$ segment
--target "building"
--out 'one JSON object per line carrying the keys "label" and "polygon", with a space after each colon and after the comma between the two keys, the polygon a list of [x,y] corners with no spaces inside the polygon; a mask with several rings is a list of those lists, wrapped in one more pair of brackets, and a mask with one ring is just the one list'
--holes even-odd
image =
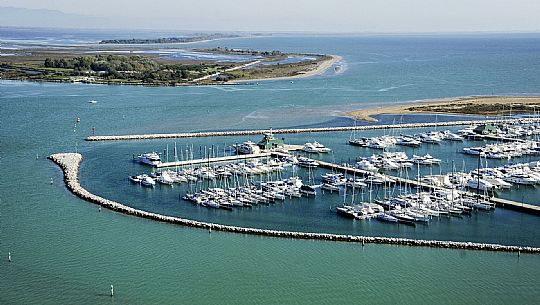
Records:
{"label": "building", "polygon": [[272,149],[283,148],[284,147],[284,143],[283,139],[279,139],[273,136],[272,132],[265,134],[263,138],[258,144],[259,147],[263,150],[268,150]]}
{"label": "building", "polygon": [[490,124],[483,124],[481,125],[480,125],[473,130],[476,134],[486,135],[490,134],[494,134],[497,133],[497,128],[494,126]]}

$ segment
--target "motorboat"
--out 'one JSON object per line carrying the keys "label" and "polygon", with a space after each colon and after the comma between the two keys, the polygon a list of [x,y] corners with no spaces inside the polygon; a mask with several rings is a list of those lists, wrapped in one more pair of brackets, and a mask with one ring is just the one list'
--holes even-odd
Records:
{"label": "motorboat", "polygon": [[315,168],[319,166],[319,163],[316,161],[315,160],[303,157],[299,157],[298,160],[298,165],[301,167],[311,168]]}
{"label": "motorboat", "polygon": [[439,159],[433,158],[431,155],[427,154],[425,156],[421,156],[413,155],[413,157],[411,160],[413,163],[423,165],[437,165],[441,163],[441,160]]}
{"label": "motorboat", "polygon": [[389,214],[385,213],[380,213],[377,217],[378,220],[388,222],[397,223],[399,221],[398,218],[395,217]]}
{"label": "motorboat", "polygon": [[299,190],[301,194],[304,194],[308,196],[316,196],[316,190],[313,186],[303,185],[302,185]]}
{"label": "motorboat", "polygon": [[340,188],[337,186],[333,184],[328,183],[324,183],[321,185],[321,189],[327,190],[331,192],[338,191],[339,193]]}
{"label": "motorboat", "polygon": [[315,144],[311,143],[305,143],[303,149],[301,149],[305,152],[310,153],[318,153],[320,152],[318,148],[313,145]]}
{"label": "motorboat", "polygon": [[448,132],[444,134],[444,138],[445,140],[456,141],[463,141],[464,139],[465,138],[457,134],[449,132]]}
{"label": "motorboat", "polygon": [[154,152],[150,152],[152,153],[145,153],[138,155],[136,159],[139,163],[144,164],[150,165],[152,166],[156,166],[162,163],[162,162],[158,153]]}
{"label": "motorboat", "polygon": [[171,185],[175,182],[174,181],[171,177],[168,172],[165,171],[160,174],[157,180],[157,181],[162,184]]}
{"label": "motorboat", "polygon": [[411,147],[420,147],[422,142],[412,137],[402,136],[397,138],[396,145],[406,146]]}
{"label": "motorboat", "polygon": [[256,154],[260,153],[260,147],[255,143],[251,141],[245,141],[244,143],[232,145],[235,149],[237,154]]}
{"label": "motorboat", "polygon": [[331,152],[331,149],[326,147],[325,146],[321,144],[316,141],[312,143],[315,148],[317,148],[320,153],[327,153]]}
{"label": "motorboat", "polygon": [[143,186],[154,187],[156,183],[154,179],[147,175],[142,175],[141,183]]}

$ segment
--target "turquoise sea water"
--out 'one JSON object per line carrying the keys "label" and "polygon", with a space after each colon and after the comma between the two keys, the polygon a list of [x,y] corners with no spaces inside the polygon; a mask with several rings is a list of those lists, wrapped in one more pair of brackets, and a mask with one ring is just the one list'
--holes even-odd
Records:
{"label": "turquoise sea water", "polygon": [[[201,209],[177,199],[182,188],[142,190],[128,183],[126,176],[148,169],[130,162],[132,154],[171,147],[175,140],[107,143],[88,143],[81,140],[96,126],[97,134],[161,132],[348,124],[353,123],[334,116],[337,111],[417,99],[474,94],[538,94],[540,55],[540,38],[534,35],[519,36],[411,37],[280,37],[231,40],[199,44],[337,54],[344,58],[342,73],[330,71],[323,76],[302,80],[262,82],[258,85],[164,88],[31,83],[0,81],[0,164],[4,172],[0,187],[0,304],[89,304],[254,303],[261,304],[304,303],[456,303],[533,304],[538,302],[539,260],[536,256],[388,246],[368,245],[363,249],[360,245],[255,237],[191,229],[131,217],[104,210],[100,213],[96,206],[75,198],[63,186],[61,172],[44,156],[61,151],[81,151],[85,157],[81,178],[83,185],[92,191],[137,207],[216,222],[301,230],[443,239],[472,240],[513,244],[539,245],[538,218],[501,209],[463,219],[445,219],[417,229],[390,226],[374,222],[355,222],[335,217],[328,207],[342,201],[338,195],[325,195],[312,202],[302,201],[230,213]],[[285,136],[292,143],[317,140],[335,149],[335,160],[342,161],[372,152],[347,146],[348,133]],[[230,144],[247,138],[176,140],[178,145],[219,145]],[[534,203],[538,192],[531,188],[523,200]],[[467,157],[446,151],[442,158],[457,156],[456,162]],[[110,283],[115,285],[115,298],[108,297]],[[7,262],[8,250],[12,255],[12,263]],[[475,160],[465,160],[470,168]],[[82,121],[75,126],[77,116]]]}

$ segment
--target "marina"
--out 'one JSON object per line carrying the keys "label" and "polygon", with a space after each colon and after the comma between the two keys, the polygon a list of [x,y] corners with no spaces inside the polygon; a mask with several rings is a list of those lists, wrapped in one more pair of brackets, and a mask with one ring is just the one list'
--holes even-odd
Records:
{"label": "marina", "polygon": [[79,184],[79,166],[82,160],[82,155],[74,153],[60,153],[47,157],[54,162],[63,170],[65,183],[69,190],[79,197],[87,201],[95,203],[99,205],[117,212],[144,218],[165,222],[209,230],[254,235],[258,235],[272,237],[306,239],[361,243],[389,244],[405,246],[428,247],[452,249],[472,250],[506,252],[540,254],[540,248],[532,247],[510,246],[506,245],[466,242],[461,242],[399,238],[345,235],[318,233],[283,231],[241,227],[209,223],[169,216],[162,215],[132,208],[122,204],[90,193]]}
{"label": "marina", "polygon": [[[465,96],[537,96],[540,77],[534,64],[540,61],[537,34],[405,35],[305,35],[287,34],[199,43],[185,47],[202,48],[225,46],[230,48],[339,54],[344,60],[320,77],[220,86],[132,86],[49,83],[0,80],[3,120],[1,133],[4,170],[18,177],[1,182],[0,304],[116,304],[236,303],[243,300],[260,304],[400,303],[483,304],[535,304],[540,297],[539,257],[523,249],[540,247],[538,215],[516,208],[540,205],[540,184],[518,184],[534,177],[535,163],[540,157],[530,153],[500,159],[464,153],[463,148],[479,148],[508,153],[506,144],[540,139],[525,127],[499,134],[464,137],[458,131],[470,125],[331,131],[334,126],[416,124],[450,121],[483,121],[482,107],[472,116],[427,113],[375,115],[378,122],[363,122],[339,116],[354,109],[386,108],[394,105]],[[304,162],[267,173],[265,168],[282,158],[278,154],[254,158],[237,156],[234,144],[258,143],[263,135],[230,135],[121,141],[84,141],[94,128],[97,135],[196,134],[200,132],[270,131],[286,143],[300,146],[289,154]],[[199,193],[218,202],[242,188],[258,195],[284,185],[282,181],[297,176],[310,189],[272,200],[259,199],[257,203],[215,208],[181,198]],[[39,39],[44,45],[73,43],[84,44],[80,32],[0,29],[11,41],[2,41],[3,58],[9,59],[7,47],[25,45]],[[458,201],[446,206],[442,189],[448,182],[461,185],[453,191],[474,193],[489,197],[494,209],[469,208]],[[45,158],[60,151],[83,155],[76,176]],[[395,137],[396,143],[384,148],[349,145],[349,140]],[[525,118],[539,113],[524,114],[504,105],[502,113],[490,112],[490,119]],[[84,33],[90,42],[142,34],[113,32]],[[159,167],[137,160],[140,155],[152,163],[154,151],[162,163],[201,160],[194,163]],[[322,143],[330,152],[308,152],[305,143]],[[157,54],[182,47],[145,45]],[[381,175],[338,170],[336,165]],[[391,177],[420,182],[424,187],[413,186]],[[512,246],[508,251],[489,251],[487,247]],[[171,34],[150,32],[148,38],[167,37]],[[307,132],[279,134],[275,128]],[[68,185],[65,174],[77,178],[76,185]],[[438,142],[431,137],[447,131],[451,132]],[[129,46],[121,46],[127,57]],[[231,160],[212,159],[234,156]]]}

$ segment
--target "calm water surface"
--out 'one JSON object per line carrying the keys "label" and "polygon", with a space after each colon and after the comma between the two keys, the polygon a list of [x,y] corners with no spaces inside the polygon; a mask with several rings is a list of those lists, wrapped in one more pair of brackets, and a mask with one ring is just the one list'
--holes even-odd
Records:
{"label": "calm water surface", "polygon": [[[302,200],[245,211],[209,211],[179,200],[183,188],[144,190],[127,183],[127,175],[149,170],[130,161],[132,154],[171,147],[175,140],[107,143],[87,143],[81,140],[95,127],[98,134],[163,132],[352,124],[335,116],[337,112],[362,107],[420,99],[475,94],[539,94],[540,38],[534,35],[513,36],[421,37],[278,37],[234,40],[205,43],[197,46],[220,46],[338,54],[344,58],[342,73],[330,71],[323,76],[303,80],[263,82],[258,85],[166,88],[29,83],[0,81],[0,164],[5,174],[0,184],[0,304],[44,304],[255,303],[259,304],[310,303],[323,304],[363,302],[376,303],[465,303],[478,304],[537,303],[540,261],[536,256],[387,246],[369,244],[363,249],[358,245],[255,237],[197,230],[144,220],[107,211],[98,212],[97,206],[78,200],[64,188],[60,171],[43,157],[51,153],[77,150],[85,155],[81,180],[91,191],[144,209],[224,223],[298,230],[495,242],[510,244],[540,245],[537,217],[499,209],[492,213],[479,213],[470,218],[438,220],[426,227],[406,228],[371,222],[354,222],[336,217],[328,208],[344,201],[339,195],[325,195],[312,201]],[[348,133],[286,135],[287,142],[296,143],[318,140],[337,151],[332,158],[339,162],[370,155],[373,151],[347,146]],[[448,144],[451,149],[432,151],[427,146],[408,154],[432,152],[444,160],[441,171],[449,170],[451,158],[471,169],[476,161],[455,152],[464,144]],[[248,138],[177,140],[177,145],[228,145]],[[513,191],[504,195],[533,204],[539,193],[535,189]],[[110,283],[115,285],[115,298],[108,297]],[[7,263],[7,251],[12,253],[13,263]],[[426,120],[422,116],[406,120]],[[61,34],[49,34],[62,40]],[[75,126],[77,116],[82,121]]]}

